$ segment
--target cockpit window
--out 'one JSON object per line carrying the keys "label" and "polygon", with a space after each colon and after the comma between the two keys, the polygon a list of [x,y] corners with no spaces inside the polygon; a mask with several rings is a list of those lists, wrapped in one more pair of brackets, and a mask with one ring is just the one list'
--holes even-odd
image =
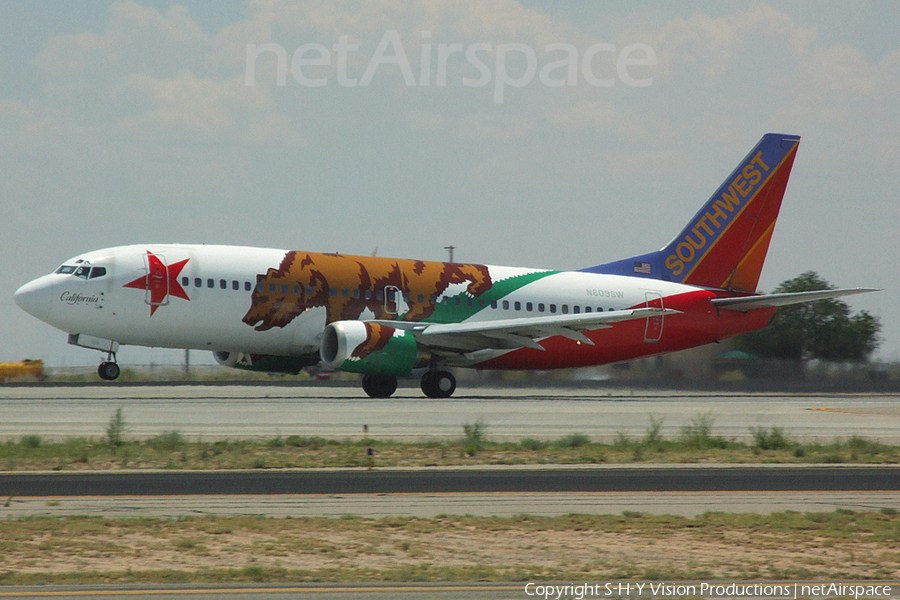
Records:
{"label": "cockpit window", "polygon": [[56,274],[71,275],[84,279],[93,279],[105,276],[108,270],[104,267],[93,267],[83,261],[79,260],[76,265],[61,265],[55,272]]}

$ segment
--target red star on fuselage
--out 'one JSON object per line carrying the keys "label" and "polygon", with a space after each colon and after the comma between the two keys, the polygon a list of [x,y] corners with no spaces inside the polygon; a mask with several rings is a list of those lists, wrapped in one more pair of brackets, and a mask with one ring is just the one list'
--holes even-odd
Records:
{"label": "red star on fuselage", "polygon": [[173,296],[187,300],[190,300],[182,286],[178,281],[178,276],[189,259],[185,259],[167,267],[161,259],[147,250],[148,260],[148,274],[122,286],[129,288],[145,290],[150,292],[150,315],[152,316],[158,307],[165,301],[167,296]]}

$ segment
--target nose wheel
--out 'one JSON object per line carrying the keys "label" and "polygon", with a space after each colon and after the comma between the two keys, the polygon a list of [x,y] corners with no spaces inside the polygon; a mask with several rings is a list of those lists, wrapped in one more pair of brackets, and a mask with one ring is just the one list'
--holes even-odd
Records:
{"label": "nose wheel", "polygon": [[114,356],[110,355],[109,359],[100,364],[98,368],[98,374],[101,379],[105,381],[111,381],[117,379],[120,374],[120,369],[116,362],[114,362]]}

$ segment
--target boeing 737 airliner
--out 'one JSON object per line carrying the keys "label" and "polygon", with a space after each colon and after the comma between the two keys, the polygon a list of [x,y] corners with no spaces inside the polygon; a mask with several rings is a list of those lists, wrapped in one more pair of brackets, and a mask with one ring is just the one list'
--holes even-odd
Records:
{"label": "boeing 737 airliner", "polygon": [[371,397],[388,397],[396,390],[397,378],[421,373],[421,388],[428,397],[449,398],[457,384],[448,367],[491,369],[549,369],[605,364],[694,347],[765,327],[779,306],[869,291],[858,289],[757,296],[756,288],[799,143],[798,135],[765,134],[677,237],[662,250],[576,271],[558,271],[228,246],[145,244],[104,249],[71,258],[55,271],[22,286],[15,294],[16,303],[29,314],[69,334],[68,343],[105,352],[106,358],[97,371],[102,379],[113,380],[120,374],[115,358],[120,344],[210,350],[222,365],[259,371],[295,373],[320,364],[329,369],[361,373],[364,391]]}

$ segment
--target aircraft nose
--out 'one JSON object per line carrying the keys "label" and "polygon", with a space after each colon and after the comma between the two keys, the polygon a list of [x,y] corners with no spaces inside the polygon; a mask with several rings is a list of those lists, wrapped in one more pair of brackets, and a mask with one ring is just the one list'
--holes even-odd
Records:
{"label": "aircraft nose", "polygon": [[53,285],[48,275],[34,280],[22,286],[16,291],[14,296],[16,304],[26,312],[39,319],[45,321],[49,318],[53,293]]}

